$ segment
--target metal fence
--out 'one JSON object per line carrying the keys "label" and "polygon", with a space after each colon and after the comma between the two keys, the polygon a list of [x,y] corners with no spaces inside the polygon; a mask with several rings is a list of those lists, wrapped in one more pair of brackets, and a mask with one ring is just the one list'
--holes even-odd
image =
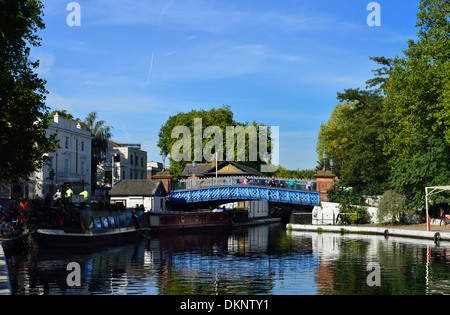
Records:
{"label": "metal fence", "polygon": [[316,225],[345,225],[358,224],[363,222],[359,222],[364,218],[360,214],[356,213],[341,213],[337,214],[333,213],[334,214],[318,213],[292,213],[291,218],[291,224]]}
{"label": "metal fence", "polygon": [[220,177],[216,179],[215,177],[195,179],[191,179],[181,180],[173,182],[173,190],[179,190],[188,189],[193,187],[200,188],[219,186],[233,186],[240,185],[263,186],[267,187],[268,186],[290,189],[316,191],[316,180],[310,179],[288,179],[282,178],[260,177],[230,176],[228,177]]}

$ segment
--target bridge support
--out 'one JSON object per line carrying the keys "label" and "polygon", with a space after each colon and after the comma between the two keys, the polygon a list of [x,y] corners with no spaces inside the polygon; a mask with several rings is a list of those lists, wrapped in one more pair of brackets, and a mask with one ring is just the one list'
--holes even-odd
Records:
{"label": "bridge support", "polygon": [[152,176],[152,179],[159,180],[161,181],[167,193],[170,193],[172,190],[172,183],[173,175],[169,174],[171,173],[167,171],[163,172],[159,172]]}
{"label": "bridge support", "polygon": [[328,190],[333,187],[334,183],[339,181],[338,177],[335,175],[330,171],[320,171],[313,176],[317,179],[316,189],[320,194],[320,200],[324,202],[328,202],[329,201],[328,196]]}

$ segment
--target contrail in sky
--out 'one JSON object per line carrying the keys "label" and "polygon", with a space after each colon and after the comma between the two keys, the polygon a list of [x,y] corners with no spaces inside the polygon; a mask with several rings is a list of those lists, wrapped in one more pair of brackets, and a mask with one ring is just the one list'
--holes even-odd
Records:
{"label": "contrail in sky", "polygon": [[150,85],[151,78],[153,66],[155,52],[155,48],[157,40],[159,36],[160,28],[162,20],[163,17],[166,11],[171,4],[170,2],[163,10],[162,12],[158,23],[157,32],[156,38],[152,53],[149,72],[147,83],[147,85]]}

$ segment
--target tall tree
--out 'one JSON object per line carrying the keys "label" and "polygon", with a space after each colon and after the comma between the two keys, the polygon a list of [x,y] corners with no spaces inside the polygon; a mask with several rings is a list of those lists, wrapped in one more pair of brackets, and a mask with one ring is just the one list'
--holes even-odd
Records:
{"label": "tall tree", "polygon": [[41,167],[45,158],[45,154],[54,148],[54,139],[46,137],[48,107],[44,103],[47,92],[45,88],[46,81],[33,72],[39,65],[39,61],[31,62],[30,57],[30,46],[40,46],[40,38],[36,35],[37,31],[45,28],[42,18],[43,12],[43,6],[40,0],[0,0],[0,136],[0,180],[14,181],[20,178],[27,178],[34,171]]}
{"label": "tall tree", "polygon": [[[259,136],[259,127],[264,125],[256,122],[248,123],[250,122],[241,123],[234,120],[234,115],[229,105],[218,109],[214,108],[208,111],[201,109],[170,116],[166,123],[160,128],[158,146],[163,154],[170,155],[170,171],[176,178],[180,178],[186,164],[193,160],[205,163],[211,162],[206,157],[204,153],[211,153],[218,152],[221,148],[223,153],[222,158],[225,160],[229,158],[257,169],[261,165],[266,163],[265,159],[260,159],[259,151],[254,151],[249,148],[249,136],[246,135],[245,148],[239,149],[237,136],[233,138],[233,143],[227,143],[227,127],[240,128],[238,127],[246,128],[250,126],[254,127],[257,132],[256,138],[261,139]],[[172,133],[178,127],[182,127],[190,134],[190,138],[186,139],[187,147],[180,148],[180,153],[185,157],[177,159],[172,155],[173,148],[180,143],[180,138],[177,138],[178,134],[172,137]],[[202,118],[201,130],[196,130],[195,125],[195,119]],[[268,144],[267,152],[270,153],[271,139],[269,130],[267,138]],[[235,152],[228,151],[233,144]],[[222,142],[218,137],[217,133],[221,133],[222,137]],[[190,152],[185,151],[189,145],[191,149]],[[217,140],[215,147],[210,143]],[[209,127],[217,127],[219,130],[213,129]],[[252,149],[258,150],[258,146]],[[249,155],[253,153],[252,159]],[[253,141],[258,140],[253,137]]]}
{"label": "tall tree", "polygon": [[336,106],[327,124],[322,124],[317,145],[317,153],[319,157],[319,164],[322,168],[322,153],[326,149],[329,158],[333,158],[335,162],[335,173],[349,184],[376,182],[381,183],[387,181],[390,170],[387,157],[382,152],[387,139],[388,124],[386,124],[383,115],[383,100],[382,89],[392,68],[392,60],[382,57],[371,59],[384,66],[374,71],[376,78],[367,81],[368,88],[375,88],[370,90],[350,89],[337,93],[338,99],[341,103]]}
{"label": "tall tree", "polygon": [[99,164],[106,159],[106,153],[108,142],[108,140],[112,138],[112,134],[111,130],[113,127],[107,125],[105,121],[101,120],[97,121],[98,115],[96,112],[90,112],[87,116],[81,125],[84,130],[90,131],[92,138],[92,142],[91,149],[92,147],[91,170],[91,175],[92,187],[94,190],[97,186],[97,169]]}
{"label": "tall tree", "polygon": [[[390,125],[388,136],[389,140],[384,151],[390,155],[393,168],[393,176],[392,181],[398,191],[406,193],[416,206],[423,205],[424,187],[428,185],[450,185],[450,177],[443,177],[439,175],[447,174],[450,163],[449,147],[450,143],[450,2],[446,0],[421,0],[420,11],[417,16],[418,37],[416,41],[410,40],[403,56],[395,58],[395,66],[386,82],[384,90],[386,97],[384,104],[385,119]],[[416,161],[413,166],[410,161]]]}

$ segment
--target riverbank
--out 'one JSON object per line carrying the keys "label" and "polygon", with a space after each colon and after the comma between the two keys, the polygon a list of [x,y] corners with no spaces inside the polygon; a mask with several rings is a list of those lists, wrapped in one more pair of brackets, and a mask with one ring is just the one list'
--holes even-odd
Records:
{"label": "riverbank", "polygon": [[427,231],[426,225],[415,225],[393,226],[364,225],[352,226],[347,226],[339,225],[335,226],[329,225],[311,225],[291,224],[287,224],[287,230],[300,231],[325,232],[336,233],[351,233],[362,234],[383,235],[387,237],[393,236],[408,237],[426,239],[430,239],[436,241],[450,241],[450,227],[440,226],[432,226],[431,231]]}
{"label": "riverbank", "polygon": [[8,267],[7,264],[3,246],[6,241],[2,239],[0,239],[0,296],[3,295],[11,295],[11,289],[9,279]]}
{"label": "riverbank", "polygon": [[0,237],[0,296],[5,295],[11,295],[11,288],[10,284],[8,267],[4,250],[12,247],[21,242],[25,242],[30,234],[25,233],[19,236],[5,237],[4,238]]}
{"label": "riverbank", "polygon": [[240,222],[233,222],[232,227],[235,228],[240,228],[258,225],[262,225],[276,223],[280,222],[283,220],[280,218],[275,218],[263,217],[265,218],[260,218],[250,219]]}

